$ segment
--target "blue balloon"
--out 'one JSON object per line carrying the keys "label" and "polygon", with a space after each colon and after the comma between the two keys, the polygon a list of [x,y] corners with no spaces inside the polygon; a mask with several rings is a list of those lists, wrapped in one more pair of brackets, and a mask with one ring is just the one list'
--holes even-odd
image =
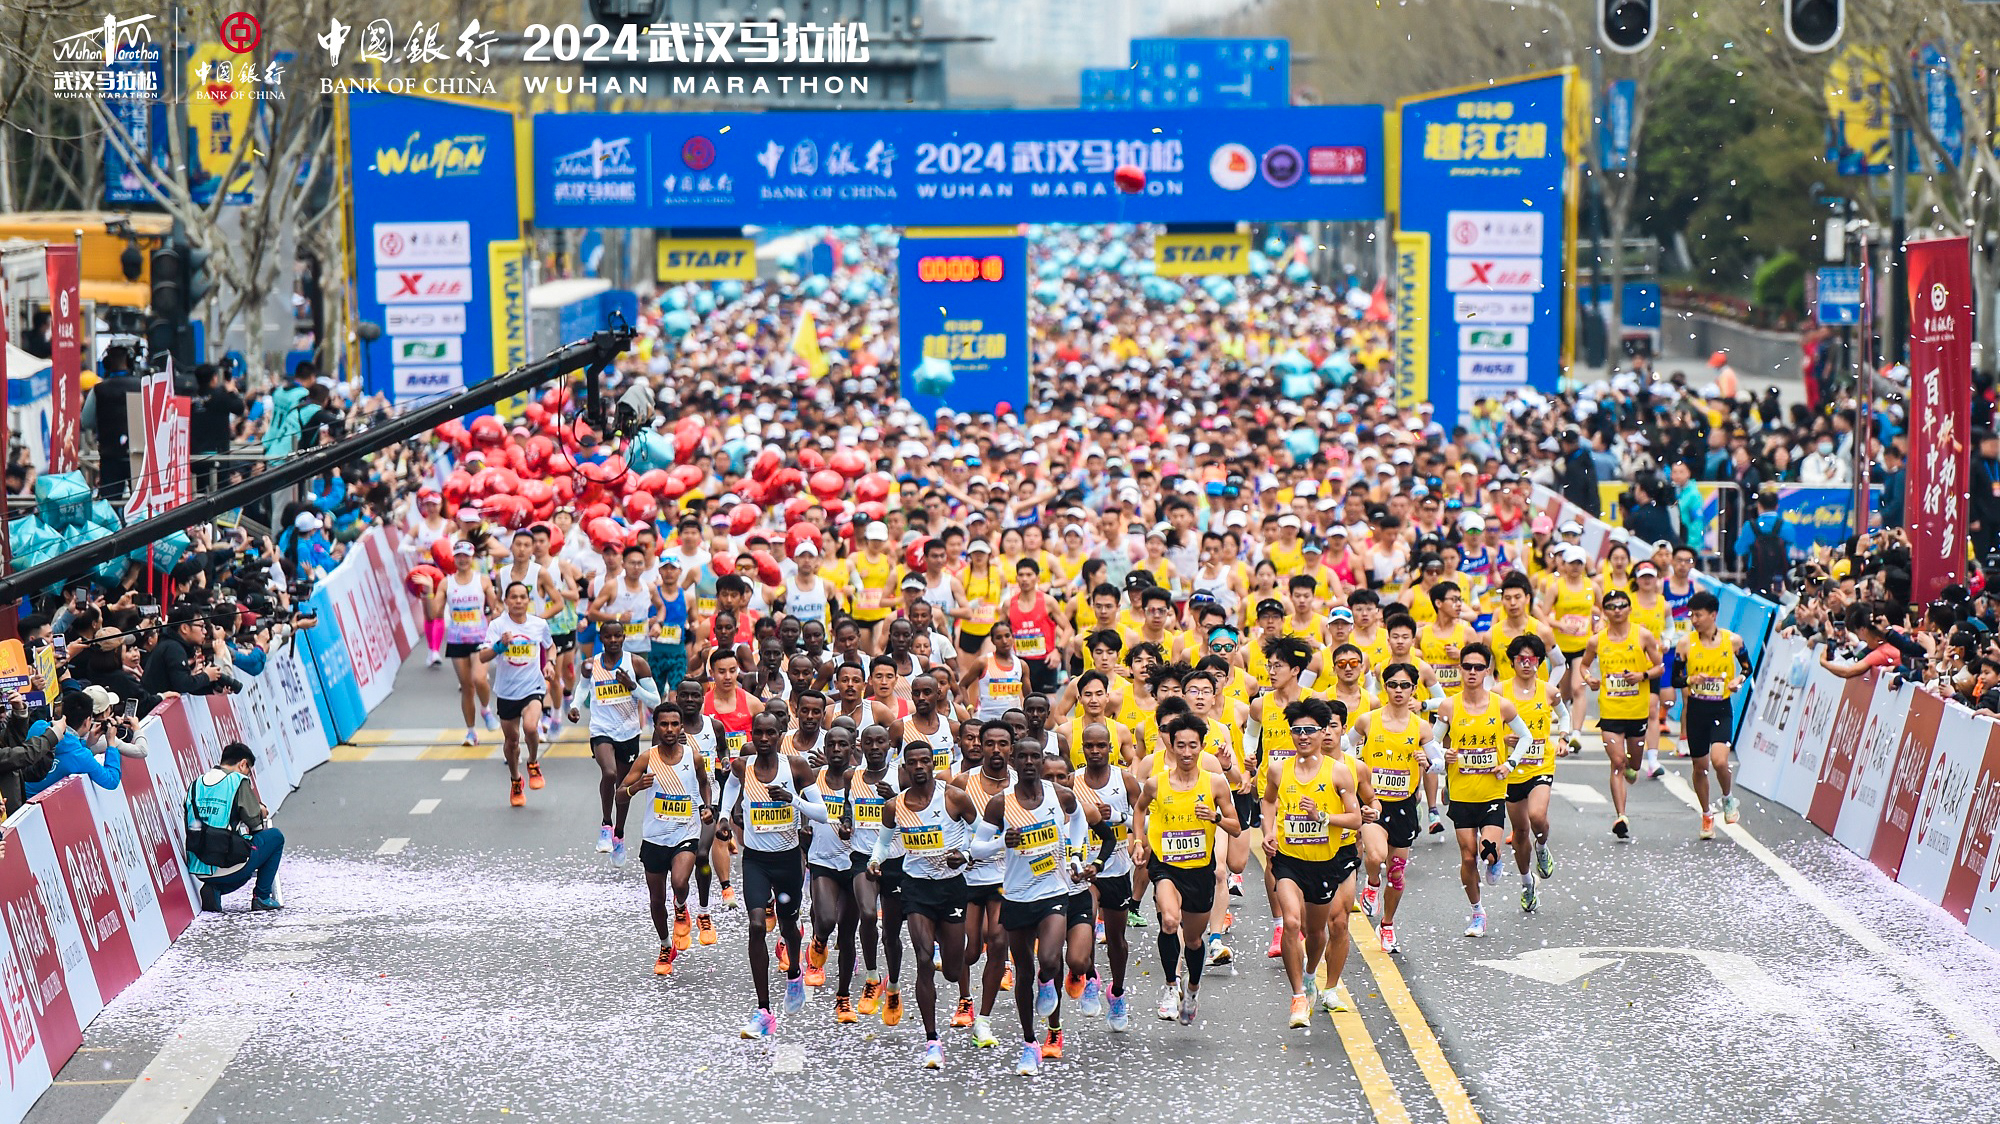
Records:
{"label": "blue balloon", "polygon": [[742,299],[745,292],[743,281],[731,279],[719,282],[714,286],[717,297],[724,302],[733,303]]}
{"label": "blue balloon", "polygon": [[631,442],[627,454],[627,462],[633,470],[643,472],[655,468],[668,468],[674,464],[674,453],[673,442],[667,434],[651,429],[637,435]]}
{"label": "blue balloon", "polygon": [[1253,276],[1260,277],[1266,276],[1271,272],[1273,265],[1271,258],[1259,251],[1254,249],[1249,252],[1247,260],[1249,273]]}
{"label": "blue balloon", "polygon": [[683,335],[691,329],[697,320],[694,314],[684,309],[674,309],[663,314],[661,322],[664,329],[671,335],[677,337]]}
{"label": "blue balloon", "polygon": [[1286,244],[1285,240],[1274,234],[1267,237],[1263,244],[1264,253],[1271,257],[1279,257],[1284,253]]}
{"label": "blue balloon", "polygon": [[1043,261],[1036,269],[1037,276],[1043,279],[1053,279],[1061,277],[1062,268],[1053,261]]}
{"label": "blue balloon", "polygon": [[667,291],[662,298],[662,302],[668,309],[685,309],[689,303],[688,295],[684,289],[676,287]]}
{"label": "blue balloon", "polygon": [[1062,290],[1060,283],[1052,280],[1046,280],[1037,284],[1032,291],[1032,296],[1045,306],[1053,306],[1061,300]]}
{"label": "blue balloon", "polygon": [[1312,276],[1310,267],[1303,262],[1295,261],[1288,266],[1284,272],[1286,280],[1295,284],[1302,284],[1310,281]]}
{"label": "blue balloon", "polygon": [[700,289],[695,292],[693,299],[694,311],[704,316],[714,311],[717,301],[713,291],[706,289]]}
{"label": "blue balloon", "polygon": [[843,246],[842,255],[842,261],[844,265],[851,267],[859,265],[863,259],[863,254],[860,247],[852,243],[848,243]]}
{"label": "blue balloon", "polygon": [[1090,271],[1096,270],[1099,266],[1100,259],[1096,251],[1091,249],[1086,249],[1077,256],[1075,263],[1079,269]]}
{"label": "blue balloon", "polygon": [[800,286],[800,290],[806,297],[817,298],[824,295],[830,287],[830,280],[822,274],[813,274],[805,279]]}

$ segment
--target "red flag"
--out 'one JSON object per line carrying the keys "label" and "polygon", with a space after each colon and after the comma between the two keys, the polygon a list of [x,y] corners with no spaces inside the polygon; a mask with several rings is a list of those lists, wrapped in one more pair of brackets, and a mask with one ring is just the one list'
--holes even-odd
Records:
{"label": "red flag", "polygon": [[49,470],[52,474],[76,471],[81,465],[81,404],[80,263],[76,245],[47,245],[46,250],[46,278],[51,304],[50,344],[51,349],[52,407]]}
{"label": "red flag", "polygon": [[1911,507],[1905,520],[1912,556],[1912,604],[1930,603],[1946,585],[1964,582],[1970,479],[1969,411],[1971,390],[1970,353],[1974,327],[1968,238],[1950,238],[1909,243],[1907,249],[1910,319],[1909,363],[1912,418],[1906,496]]}
{"label": "red flag", "polygon": [[1392,306],[1387,293],[1386,278],[1379,279],[1371,294],[1370,302],[1365,318],[1371,322],[1388,324],[1392,316]]}

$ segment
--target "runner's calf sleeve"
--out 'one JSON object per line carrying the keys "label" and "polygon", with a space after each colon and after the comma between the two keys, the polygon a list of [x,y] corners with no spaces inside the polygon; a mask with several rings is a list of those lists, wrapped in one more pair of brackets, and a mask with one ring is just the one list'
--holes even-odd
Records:
{"label": "runner's calf sleeve", "polygon": [[1386,882],[1389,887],[1400,892],[1405,888],[1404,871],[1407,865],[1407,859],[1403,857],[1391,857],[1388,862],[1386,878]]}
{"label": "runner's calf sleeve", "polygon": [[1162,931],[1157,934],[1159,954],[1167,980],[1171,982],[1178,977],[1179,958],[1181,954],[1181,943],[1178,934],[1171,934]]}
{"label": "runner's calf sleeve", "polygon": [[1198,987],[1206,959],[1205,949],[1200,944],[1192,947],[1184,947],[1182,951],[1183,959],[1187,969],[1189,985],[1190,989]]}

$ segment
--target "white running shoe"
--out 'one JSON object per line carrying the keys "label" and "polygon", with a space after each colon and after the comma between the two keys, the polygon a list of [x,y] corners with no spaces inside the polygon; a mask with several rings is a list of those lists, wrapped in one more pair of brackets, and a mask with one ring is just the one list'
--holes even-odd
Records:
{"label": "white running shoe", "polygon": [[603,854],[608,854],[613,850],[612,829],[608,823],[600,826],[600,833],[595,848],[595,852]]}
{"label": "white running shoe", "polygon": [[1180,1006],[1179,983],[1177,980],[1164,986],[1157,1007],[1157,1017],[1165,1022],[1177,1020]]}
{"label": "white running shoe", "polygon": [[1486,913],[1481,910],[1472,913],[1464,935],[1473,938],[1483,938],[1486,934]]}

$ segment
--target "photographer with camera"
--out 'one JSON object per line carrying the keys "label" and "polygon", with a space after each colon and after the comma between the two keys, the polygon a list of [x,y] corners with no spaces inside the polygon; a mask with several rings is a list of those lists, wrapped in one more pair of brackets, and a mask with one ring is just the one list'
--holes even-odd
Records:
{"label": "photographer with camera", "polygon": [[[45,775],[24,785],[25,796],[33,797],[72,775],[86,777],[105,790],[116,790],[121,782],[123,756],[144,756],[144,750],[133,743],[136,700],[121,705],[119,698],[103,688],[97,686],[63,692],[57,709],[63,730],[56,745],[53,764]],[[29,728],[30,738],[57,727],[55,723],[39,722]]]}
{"label": "photographer with camera", "polygon": [[[26,797],[25,786],[29,781],[42,781],[53,767],[57,748],[69,731],[67,722],[59,717],[54,723],[43,722],[31,724],[26,700],[17,693],[9,692],[5,702],[4,718],[0,718],[0,818],[23,807]],[[40,727],[31,734],[34,725]]]}
{"label": "photographer with camera", "polygon": [[257,794],[253,775],[256,759],[251,749],[239,741],[224,746],[218,765],[199,776],[190,787],[184,812],[189,872],[202,882],[201,901],[204,912],[222,912],[222,897],[255,880],[251,912],[282,909],[276,895],[276,880],[284,845],[284,835],[270,823],[270,815]]}
{"label": "photographer with camera", "polygon": [[242,684],[208,661],[208,652],[214,642],[212,626],[196,606],[184,604],[173,607],[168,618],[166,631],[162,634],[145,664],[143,687],[150,692],[161,695],[171,691],[183,694],[205,694],[240,691]]}

